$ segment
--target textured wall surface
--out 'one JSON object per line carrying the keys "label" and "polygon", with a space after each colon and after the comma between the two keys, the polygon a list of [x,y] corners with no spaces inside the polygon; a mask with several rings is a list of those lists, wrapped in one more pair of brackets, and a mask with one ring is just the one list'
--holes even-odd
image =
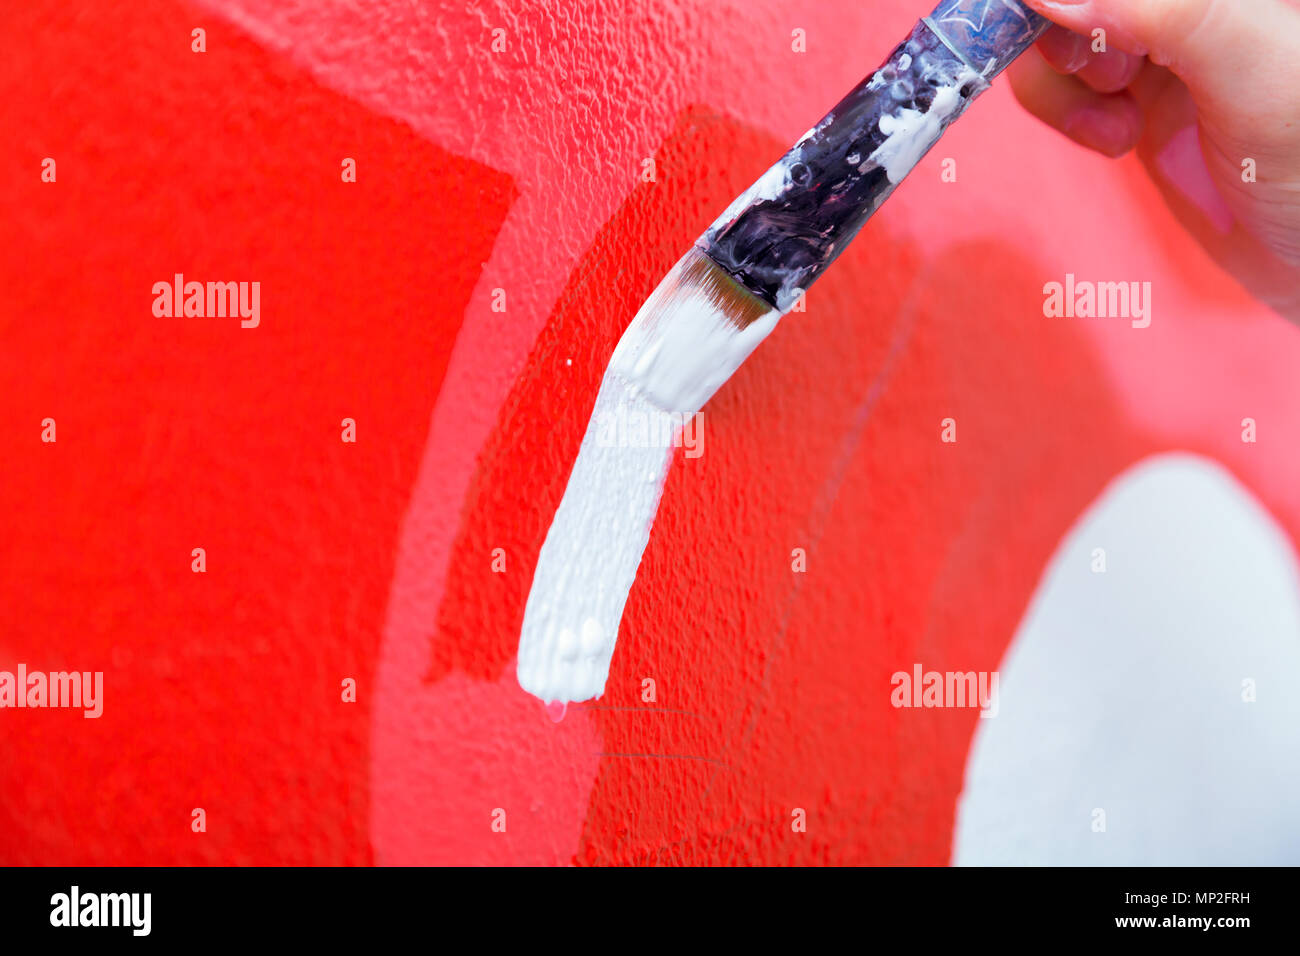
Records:
{"label": "textured wall surface", "polygon": [[[105,671],[104,717],[57,711],[0,711],[0,863],[948,862],[976,711],[891,708],[889,675],[901,669],[996,670],[1062,538],[1114,477],[1154,452],[1185,448],[1222,464],[1294,541],[1300,533],[1300,334],[1249,301],[1175,226],[1136,164],[1093,158],[1038,127],[998,88],[970,111],[705,413],[703,457],[676,460],[622,628],[606,695],[555,724],[515,683],[513,653],[533,565],[616,337],[660,276],[718,212],[886,53],[921,11],[897,2],[628,3],[371,2],[25,3],[0,26],[0,89],[8,148],[0,152],[0,370],[6,528],[0,539],[0,666]],[[1154,322],[1043,318],[1042,286],[1065,276],[1153,282]],[[179,272],[200,280],[260,280],[262,321],[154,318],[151,286]],[[1259,421],[1258,443],[1240,441],[1245,416]],[[58,443],[40,442],[44,417],[57,419]],[[207,549],[207,573],[190,572],[193,547]],[[958,421],[957,443],[938,441],[945,417]],[[791,573],[791,549],[807,550],[808,572]],[[42,158],[57,159],[57,183],[40,181]],[[342,158],[357,159],[357,183],[340,181]],[[958,182],[940,181],[942,158],[957,160]],[[342,444],[339,421],[351,417],[359,440]],[[357,703],[339,700],[346,677],[358,681]],[[807,811],[807,833],[791,832],[792,809]],[[807,31],[807,54],[790,50],[794,28]],[[193,808],[207,810],[207,832],[191,831]],[[194,28],[206,29],[206,53],[190,51]]]}

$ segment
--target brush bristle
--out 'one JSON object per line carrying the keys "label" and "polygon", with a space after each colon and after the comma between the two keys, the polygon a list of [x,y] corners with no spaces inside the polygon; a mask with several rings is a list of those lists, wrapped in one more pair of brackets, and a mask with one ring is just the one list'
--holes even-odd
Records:
{"label": "brush bristle", "polygon": [[699,410],[775,326],[780,314],[769,304],[745,289],[698,248],[692,248],[674,267],[646,301],[622,337],[610,361],[609,371],[623,377],[651,402],[665,411],[693,414]]}
{"label": "brush bristle", "polygon": [[698,247],[693,247],[680,261],[666,279],[676,274],[678,283],[681,287],[695,290],[716,305],[740,330],[773,311],[773,307],[743,286]]}

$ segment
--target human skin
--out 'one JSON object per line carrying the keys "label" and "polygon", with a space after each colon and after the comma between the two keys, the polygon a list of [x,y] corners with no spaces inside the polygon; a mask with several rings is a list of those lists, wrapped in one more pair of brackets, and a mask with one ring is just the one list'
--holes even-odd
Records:
{"label": "human skin", "polygon": [[[1029,53],[1012,67],[1010,78],[1017,97],[1030,112],[1084,146],[1115,158],[1135,149],[1172,211],[1206,251],[1254,296],[1300,325],[1300,0],[1024,0],[1056,24]],[[1096,33],[1105,30],[1103,52]]]}

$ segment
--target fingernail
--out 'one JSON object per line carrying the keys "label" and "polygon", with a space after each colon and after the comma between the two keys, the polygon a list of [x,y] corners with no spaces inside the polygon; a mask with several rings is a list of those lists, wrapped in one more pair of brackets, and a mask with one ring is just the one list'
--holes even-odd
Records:
{"label": "fingernail", "polygon": [[1107,110],[1096,108],[1083,108],[1068,119],[1065,125],[1065,133],[1081,143],[1108,156],[1119,157],[1134,146],[1135,132],[1130,121]]}
{"label": "fingernail", "polygon": [[1106,93],[1116,92],[1126,87],[1135,77],[1141,61],[1137,58],[1118,50],[1113,50],[1107,53],[1091,59],[1086,70],[1081,73],[1081,77],[1099,92]]}
{"label": "fingernail", "polygon": [[1169,182],[1192,204],[1200,210],[1219,233],[1224,234],[1231,232],[1235,219],[1230,208],[1216,186],[1205,162],[1201,148],[1197,124],[1191,124],[1174,135],[1157,156],[1156,165]]}
{"label": "fingernail", "polygon": [[1090,42],[1088,38],[1060,27],[1047,31],[1039,42],[1040,49],[1049,65],[1060,73],[1073,74],[1088,64],[1090,57]]}
{"label": "fingernail", "polygon": [[[1105,29],[1109,44],[1118,47],[1136,55],[1147,55],[1148,51],[1144,44],[1139,43],[1136,38],[1113,22],[1113,18],[1097,16],[1097,21],[1092,27]],[[1086,15],[1088,11],[1079,9],[1091,6],[1093,0],[1040,0],[1035,5],[1049,15],[1052,10],[1068,11],[1072,22],[1076,24],[1080,16]]]}

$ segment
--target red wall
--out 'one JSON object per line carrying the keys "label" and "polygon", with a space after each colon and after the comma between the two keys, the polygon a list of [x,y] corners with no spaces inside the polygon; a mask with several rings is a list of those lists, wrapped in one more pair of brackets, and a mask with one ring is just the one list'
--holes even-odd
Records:
{"label": "red wall", "polygon": [[[0,668],[103,670],[104,717],[52,710],[0,711],[0,863],[946,862],[974,713],[948,710],[922,722],[888,707],[889,675],[904,666],[994,670],[1061,535],[1113,475],[1149,452],[1188,447],[1226,463],[1295,536],[1300,527],[1299,401],[1287,375],[1300,357],[1294,330],[1257,309],[1177,231],[1135,163],[1106,164],[1040,131],[998,90],[958,125],[827,276],[705,411],[705,455],[676,461],[626,615],[606,695],[554,725],[513,680],[513,654],[533,566],[612,346],[634,309],[696,234],[889,48],[916,13],[894,3],[747,4],[743,31],[724,6],[676,2],[634,11],[433,3],[356,13],[343,3],[235,2],[220,14],[169,0],[117,4],[38,2],[11,12],[0,38],[6,148],[0,152],[0,370],[7,526],[0,538]],[[1067,273],[1154,282],[1153,327],[1042,318],[1042,285]],[[151,285],[178,272],[199,280],[260,280],[262,321],[155,318]],[[1262,422],[1259,446],[1238,441],[1245,415]],[[958,159],[958,183],[939,181],[940,157]],[[942,418],[958,420],[958,444],[938,442]],[[793,27],[809,31],[809,54],[790,52]],[[808,811],[808,833],[790,832],[793,807]],[[808,550],[808,573],[790,572],[794,547]],[[340,442],[341,419],[357,420],[357,443]],[[357,183],[340,181],[342,158],[357,159]],[[191,572],[192,548],[207,549],[207,573]],[[40,181],[42,158],[57,160],[57,183]],[[57,419],[57,443],[40,441],[43,418]],[[507,833],[490,830],[496,807],[508,811]],[[193,28],[206,29],[206,53],[191,52]],[[495,26],[506,30],[507,52],[490,51]],[[657,681],[653,706],[639,696],[644,677]],[[359,685],[355,704],[339,699],[347,677]],[[656,181],[641,181],[642,159],[655,157]]]}

